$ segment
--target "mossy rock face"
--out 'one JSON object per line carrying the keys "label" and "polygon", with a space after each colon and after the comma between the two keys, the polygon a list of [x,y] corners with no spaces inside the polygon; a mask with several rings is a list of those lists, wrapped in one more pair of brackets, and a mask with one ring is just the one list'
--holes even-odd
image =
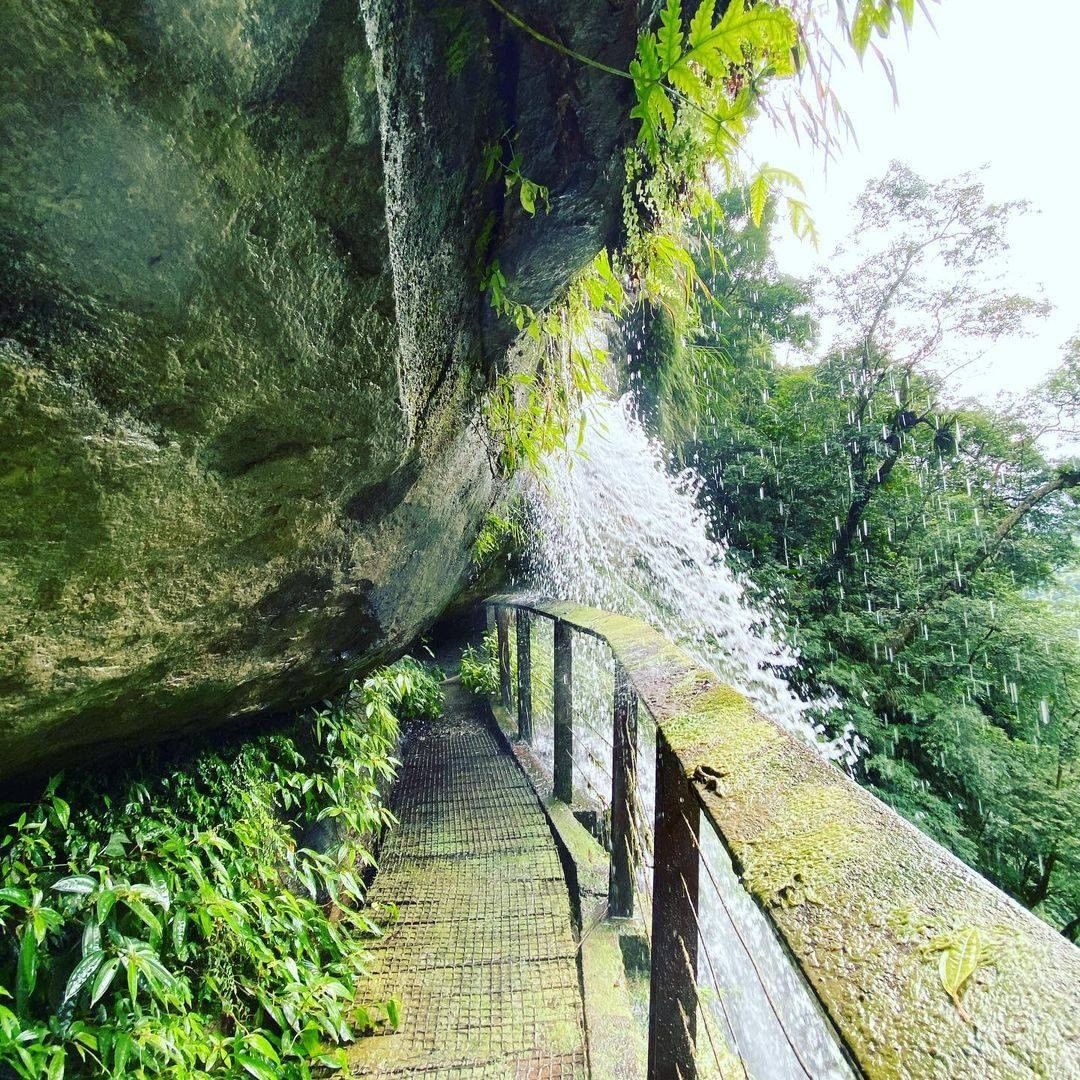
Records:
{"label": "mossy rock face", "polygon": [[[602,111],[588,146],[570,146],[544,109],[572,115],[596,91],[590,77],[544,70],[531,46],[466,5],[338,0],[10,0],[0,17],[0,279],[0,782],[155,737],[315,701],[402,647],[446,606],[467,578],[471,543],[496,490],[476,418],[480,394],[504,357],[510,336],[485,313],[476,271],[493,257],[515,265],[531,302],[546,300],[608,237],[620,203],[617,159],[629,133],[614,104]],[[536,180],[584,200],[588,226],[557,210],[544,223],[528,218],[480,174],[481,148],[518,117]],[[571,27],[584,51],[633,50],[633,24],[612,35],[604,7]],[[551,3],[549,21],[568,17]]]}

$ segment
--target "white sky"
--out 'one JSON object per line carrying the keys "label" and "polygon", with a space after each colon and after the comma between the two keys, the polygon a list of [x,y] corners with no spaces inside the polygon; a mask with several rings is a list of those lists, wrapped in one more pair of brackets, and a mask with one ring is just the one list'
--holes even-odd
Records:
{"label": "white sky", "polygon": [[853,55],[846,69],[835,74],[834,84],[855,125],[860,145],[848,144],[826,168],[819,154],[761,118],[747,145],[753,161],[791,169],[805,182],[810,207],[821,235],[820,253],[778,228],[775,247],[782,270],[810,277],[814,267],[846,237],[851,225],[850,205],[868,179],[882,175],[892,158],[904,161],[932,181],[989,165],[982,177],[992,200],[1028,199],[1033,209],[1012,226],[1007,285],[1015,290],[1043,296],[1055,306],[1050,318],[1035,323],[1032,337],[1000,341],[977,370],[969,368],[956,391],[989,399],[999,392],[1014,393],[1032,385],[1059,361],[1062,344],[1080,329],[1080,39],[1080,1],[1046,0],[1036,6],[1017,0],[946,0],[931,6],[933,28],[919,12],[907,44],[899,30],[883,45],[895,64],[900,104],[894,109],[891,90],[877,60],[868,53],[863,71]]}

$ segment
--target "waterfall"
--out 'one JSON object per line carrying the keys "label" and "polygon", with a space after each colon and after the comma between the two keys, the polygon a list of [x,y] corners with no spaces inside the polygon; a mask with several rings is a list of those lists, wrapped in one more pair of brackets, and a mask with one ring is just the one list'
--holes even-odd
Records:
{"label": "waterfall", "polygon": [[527,495],[531,533],[527,586],[543,593],[640,618],[665,633],[725,683],[745,694],[762,712],[815,745],[828,756],[851,763],[857,754],[849,733],[829,743],[814,716],[828,708],[828,700],[803,701],[783,676],[798,662],[797,652],[784,642],[783,629],[775,613],[754,602],[727,562],[725,546],[710,537],[707,514],[699,504],[703,481],[690,469],[673,475],[666,466],[663,449],[650,439],[634,416],[630,396],[616,402],[592,402],[581,453],[553,455],[543,476],[529,482]]}
{"label": "waterfall", "polygon": [[[850,730],[829,742],[817,717],[831,707],[828,700],[803,701],[784,677],[799,660],[775,611],[754,600],[728,564],[724,545],[711,538],[700,478],[691,469],[673,475],[661,447],[649,438],[635,417],[630,397],[617,402],[591,402],[581,454],[552,455],[542,477],[530,480],[526,489],[530,538],[525,585],[536,592],[638,617],[663,632],[724,682],[745,694],[765,714],[817,747],[824,755],[851,766],[860,749]],[[698,1055],[703,1072],[752,1080],[850,1080],[854,1076],[832,1028],[768,920],[743,887],[718,836],[704,821],[701,830],[698,975],[701,997]],[[604,645],[583,637],[574,642],[574,792],[603,807],[609,805],[613,670]],[[551,628],[537,624],[533,657],[535,749],[549,769],[553,758]],[[639,727],[636,819],[640,850],[649,850],[655,791],[655,737],[650,725]],[[648,860],[636,876],[637,917],[647,926],[650,904]]]}

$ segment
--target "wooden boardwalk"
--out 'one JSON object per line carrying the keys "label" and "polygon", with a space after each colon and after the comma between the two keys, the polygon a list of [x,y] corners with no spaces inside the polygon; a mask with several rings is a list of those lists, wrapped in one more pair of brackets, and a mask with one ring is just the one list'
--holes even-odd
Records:
{"label": "wooden boardwalk", "polygon": [[401,822],[385,842],[370,897],[372,905],[397,905],[399,916],[375,947],[372,974],[359,988],[358,1001],[376,1001],[394,997],[403,1004],[397,1032],[361,1038],[349,1051],[353,1075],[436,1078],[547,1078],[587,1076],[586,1055],[576,942],[566,881],[547,821],[529,783],[483,719],[484,706],[454,682],[448,684],[443,720],[416,728],[406,748],[392,807]]}

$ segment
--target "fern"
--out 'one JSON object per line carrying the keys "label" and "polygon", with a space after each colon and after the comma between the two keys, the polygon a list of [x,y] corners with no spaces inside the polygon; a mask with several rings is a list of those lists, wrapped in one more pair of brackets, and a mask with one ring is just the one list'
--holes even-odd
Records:
{"label": "fern", "polygon": [[664,142],[684,119],[680,114],[688,110],[704,118],[705,145],[727,157],[734,148],[732,136],[742,132],[725,130],[750,111],[754,95],[743,91],[761,75],[793,75],[798,41],[797,26],[787,9],[763,2],[748,7],[745,0],[733,0],[717,21],[714,0],[702,3],[691,20],[689,34],[684,36],[681,0],[667,0],[658,31],[640,36],[637,52],[628,70],[635,84],[636,103],[630,114],[641,122],[638,138],[651,162],[660,162]]}

